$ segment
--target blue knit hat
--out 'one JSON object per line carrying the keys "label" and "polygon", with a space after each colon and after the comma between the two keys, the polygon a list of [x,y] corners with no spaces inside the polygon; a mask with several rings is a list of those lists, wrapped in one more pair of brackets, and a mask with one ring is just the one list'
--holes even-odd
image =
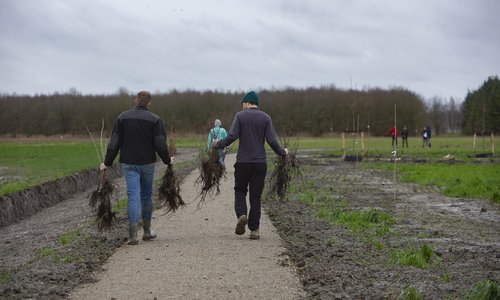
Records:
{"label": "blue knit hat", "polygon": [[259,98],[257,94],[253,91],[251,91],[245,95],[241,101],[241,103],[247,102],[249,103],[253,103],[257,105],[259,104]]}

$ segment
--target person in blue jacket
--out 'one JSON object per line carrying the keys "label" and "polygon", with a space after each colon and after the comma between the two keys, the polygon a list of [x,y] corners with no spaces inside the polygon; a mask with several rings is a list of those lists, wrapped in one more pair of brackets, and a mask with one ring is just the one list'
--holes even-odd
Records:
{"label": "person in blue jacket", "polygon": [[[227,131],[222,127],[221,126],[221,121],[217,118],[214,123],[214,127],[209,131],[207,145],[208,151],[210,151],[212,147],[212,144],[214,140],[223,140],[227,135]],[[217,149],[219,157],[219,162],[224,168],[224,162],[226,153],[225,149]]]}

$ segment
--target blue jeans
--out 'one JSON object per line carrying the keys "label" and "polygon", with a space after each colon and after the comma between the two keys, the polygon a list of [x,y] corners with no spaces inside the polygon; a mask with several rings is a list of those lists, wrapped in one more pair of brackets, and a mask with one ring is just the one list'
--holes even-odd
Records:
{"label": "blue jeans", "polygon": [[139,214],[142,210],[142,220],[151,220],[152,216],[152,209],[153,205],[151,195],[152,197],[152,186],[153,182],[155,165],[153,164],[140,165],[122,164],[126,184],[128,200],[128,219],[131,224],[139,222]]}

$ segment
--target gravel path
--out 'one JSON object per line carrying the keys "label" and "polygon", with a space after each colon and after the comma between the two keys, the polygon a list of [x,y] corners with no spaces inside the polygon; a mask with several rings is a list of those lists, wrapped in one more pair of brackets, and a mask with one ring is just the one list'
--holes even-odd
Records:
{"label": "gravel path", "polygon": [[234,235],[234,229],[236,222],[233,206],[234,155],[228,155],[226,159],[227,171],[227,179],[221,185],[221,193],[213,199],[208,199],[201,209],[197,209],[195,198],[198,189],[193,185],[200,171],[195,170],[183,181],[181,192],[185,201],[191,203],[185,208],[171,217],[163,216],[161,211],[156,211],[152,224],[158,235],[156,240],[149,242],[140,241],[138,246],[124,246],[118,249],[103,267],[104,271],[97,274],[98,282],[86,285],[75,290],[69,298],[76,299],[172,299],[176,298],[189,299],[288,299],[301,298],[305,295],[295,271],[288,263],[288,257],[283,254],[285,250],[275,228],[263,210],[261,221],[261,240],[249,240],[249,231],[243,236]]}

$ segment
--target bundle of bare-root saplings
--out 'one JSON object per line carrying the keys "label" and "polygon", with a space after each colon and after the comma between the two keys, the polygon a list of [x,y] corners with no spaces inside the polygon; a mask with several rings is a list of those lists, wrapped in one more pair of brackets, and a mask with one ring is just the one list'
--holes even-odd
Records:
{"label": "bundle of bare-root saplings", "polygon": [[186,205],[182,198],[180,192],[180,181],[173,169],[173,165],[168,165],[167,169],[162,179],[158,192],[158,198],[160,203],[160,207],[165,207],[166,214],[174,213],[181,207]]}
{"label": "bundle of bare-root saplings", "polygon": [[210,196],[216,195],[220,193],[220,183],[222,178],[225,177],[225,170],[219,161],[219,157],[217,149],[212,148],[208,151],[204,150],[200,151],[199,160],[200,160],[199,171],[200,169],[200,174],[196,181],[197,185],[201,185],[201,190],[198,196],[199,200],[198,207],[201,207],[205,201],[207,196],[212,195]]}
{"label": "bundle of bare-root saplings", "polygon": [[281,143],[289,150],[289,154],[286,156],[277,156],[274,162],[274,168],[269,178],[269,189],[266,198],[267,199],[285,201],[287,193],[291,181],[294,176],[302,176],[302,171],[299,164],[296,156],[298,148],[298,142],[290,146],[288,141]]}
{"label": "bundle of bare-root saplings", "polygon": [[91,192],[90,196],[89,205],[94,213],[96,214],[96,223],[99,231],[111,228],[113,224],[115,217],[115,212],[112,211],[112,206],[111,202],[114,190],[113,186],[110,181],[106,176],[105,170],[101,172],[99,184],[95,190]]}
{"label": "bundle of bare-root saplings", "polygon": [[[111,228],[115,219],[116,215],[112,210],[112,198],[114,194],[114,187],[106,175],[106,168],[100,172],[99,182],[97,187],[89,196],[89,205],[94,213],[96,214],[96,223],[99,231]],[[104,161],[105,153],[107,146],[107,141],[104,137],[104,119],[102,119],[99,144],[99,150],[95,140],[91,132],[87,127],[87,129],[96,151],[99,163]]]}

